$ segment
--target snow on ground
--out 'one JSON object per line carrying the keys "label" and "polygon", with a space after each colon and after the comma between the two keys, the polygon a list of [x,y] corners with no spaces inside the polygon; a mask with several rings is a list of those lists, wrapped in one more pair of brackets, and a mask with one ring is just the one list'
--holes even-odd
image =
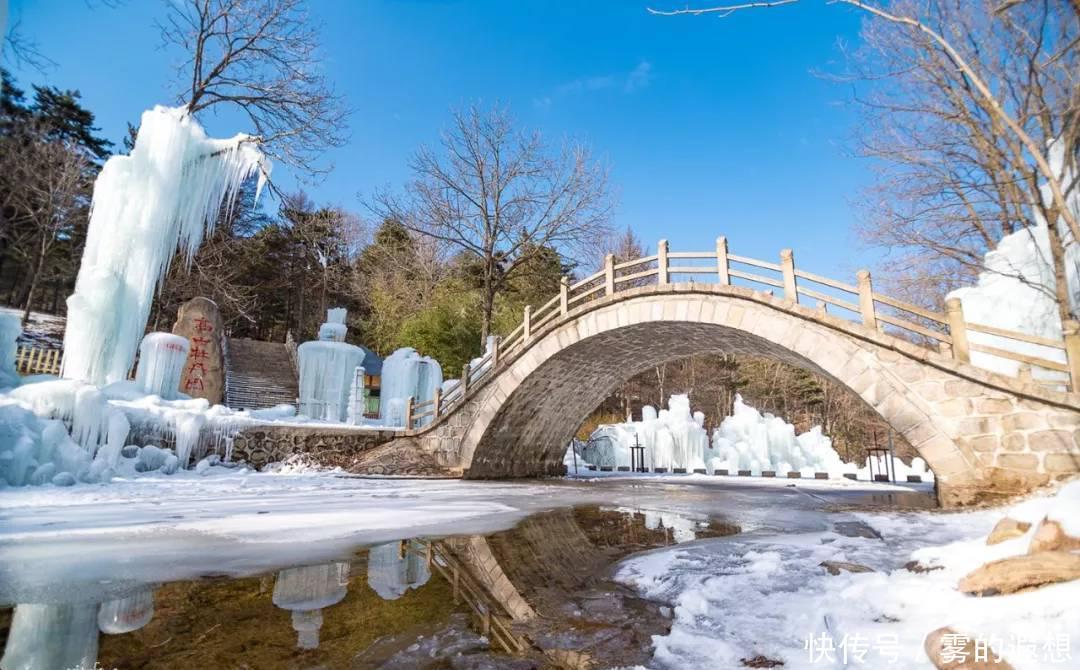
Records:
{"label": "snow on ground", "polygon": [[[637,588],[647,597],[670,603],[675,613],[670,635],[654,637],[655,659],[662,667],[685,668],[739,667],[741,659],[761,656],[784,661],[785,669],[863,667],[934,668],[923,651],[923,640],[929,632],[948,624],[974,640],[982,640],[1020,670],[1031,668],[1075,667],[1080,627],[1080,580],[1008,596],[978,598],[965,595],[955,588],[960,578],[986,562],[1026,552],[1034,527],[1025,536],[987,548],[984,538],[1004,513],[1002,509],[953,514],[909,513],[900,514],[858,513],[850,516],[874,529],[882,537],[847,537],[836,516],[833,529],[797,534],[752,533],[660,550],[628,560],[620,567],[616,579]],[[1077,512],[1080,483],[1075,483],[1053,504],[1042,498],[1021,505],[1016,515],[1034,519],[1061,515],[1063,506]],[[875,572],[830,574],[819,565],[823,561],[855,562],[873,568]],[[901,567],[911,558],[942,569],[916,574]]]}

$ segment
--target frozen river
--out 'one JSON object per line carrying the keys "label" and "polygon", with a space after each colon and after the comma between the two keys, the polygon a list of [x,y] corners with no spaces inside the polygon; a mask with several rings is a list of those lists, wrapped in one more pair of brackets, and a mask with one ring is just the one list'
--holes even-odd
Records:
{"label": "frozen river", "polygon": [[[703,477],[609,477],[590,481],[492,482],[347,478],[323,474],[274,474],[231,472],[202,478],[189,473],[62,490],[51,487],[0,490],[0,630],[6,631],[5,667],[71,667],[96,661],[107,667],[468,667],[574,667],[569,654],[583,654],[598,666],[681,667],[703,648],[699,643],[682,650],[678,583],[664,584],[662,566],[703,551],[697,566],[718,558],[717,548],[769,538],[804,538],[850,554],[866,545],[865,561],[893,565],[907,554],[883,539],[865,518],[939,517],[900,511],[933,506],[929,490],[868,484]],[[898,537],[907,544],[929,527],[924,522]],[[677,571],[686,579],[695,573],[690,564]]]}

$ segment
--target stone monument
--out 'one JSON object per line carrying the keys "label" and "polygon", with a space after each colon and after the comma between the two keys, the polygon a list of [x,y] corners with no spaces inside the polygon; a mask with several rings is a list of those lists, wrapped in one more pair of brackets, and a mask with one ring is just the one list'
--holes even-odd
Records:
{"label": "stone monument", "polygon": [[180,383],[180,391],[195,398],[205,398],[212,404],[221,404],[223,400],[225,376],[222,341],[224,330],[219,308],[214,301],[204,297],[195,297],[180,306],[177,320],[171,332],[187,338],[191,345]]}

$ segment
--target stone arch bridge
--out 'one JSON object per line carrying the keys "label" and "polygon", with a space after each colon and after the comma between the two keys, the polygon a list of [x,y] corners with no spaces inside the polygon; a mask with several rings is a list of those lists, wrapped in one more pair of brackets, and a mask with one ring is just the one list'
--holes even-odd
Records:
{"label": "stone arch bridge", "polygon": [[[561,293],[535,311],[526,309],[523,323],[473,368],[466,367],[458,387],[428,403],[410,404],[408,429],[365,442],[363,452],[345,464],[360,472],[409,472],[431,462],[446,472],[472,478],[530,477],[562,474],[565,448],[588,415],[625,379],[664,362],[704,352],[766,356],[809,370],[839,383],[858,396],[911,444],[935,472],[942,504],[957,505],[1021,492],[1080,472],[1080,394],[1070,391],[1078,357],[1074,334],[1061,343],[964,322],[959,304],[951,301],[942,315],[874,293],[868,272],[860,272],[857,285],[848,285],[795,269],[791,251],[782,252],[778,264],[728,254],[723,237],[711,252],[669,253],[663,241],[656,255],[619,264],[609,257],[602,271],[573,285],[564,279]],[[971,355],[996,355],[1017,360],[1021,374],[1013,378],[971,365]],[[1050,352],[1043,358],[980,344],[974,333],[1024,342]],[[1059,375],[1061,382],[1051,385],[1032,379],[1031,368]],[[271,439],[252,434],[248,440]]]}

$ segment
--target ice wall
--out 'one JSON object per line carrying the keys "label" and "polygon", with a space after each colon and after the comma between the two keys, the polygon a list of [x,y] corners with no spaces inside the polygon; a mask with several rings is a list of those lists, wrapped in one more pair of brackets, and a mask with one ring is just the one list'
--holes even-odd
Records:
{"label": "ice wall", "polygon": [[318,340],[329,341],[344,342],[347,332],[346,319],[348,311],[344,308],[332,308],[328,310],[327,321],[320,326],[318,336]]}
{"label": "ice wall", "polygon": [[97,603],[80,603],[76,604],[20,604],[15,607],[0,668],[9,669],[95,668],[97,662],[98,642]]}
{"label": "ice wall", "polygon": [[[1005,237],[984,258],[984,268],[975,285],[953,291],[948,297],[961,299],[965,321],[1056,339],[1062,337],[1062,327],[1054,294],[1056,283],[1052,267],[1047,223],[1036,210],[1034,226],[1017,231]],[[1064,363],[1066,358],[1060,350],[968,330],[970,343],[995,347]],[[1074,310],[1080,307],[1080,245],[1073,243],[1071,233],[1062,221],[1058,228],[1066,246],[1065,267],[1071,306]],[[981,367],[1008,375],[1017,375],[1020,364],[1013,360],[973,351],[970,362]],[[1063,182],[1068,185],[1073,179],[1072,173],[1064,168],[1063,143],[1057,142],[1050,150],[1050,164],[1055,173],[1064,175]],[[1036,378],[1066,382],[1066,375],[1036,368],[1031,371]],[[1067,199],[1070,209],[1080,217],[1080,188],[1073,188]],[[1050,201],[1050,192],[1044,187],[1043,198]]]}
{"label": "ice wall", "polygon": [[[405,426],[405,407],[409,396],[413,397],[415,403],[430,401],[434,398],[435,390],[443,384],[442,370],[438,362],[429,357],[421,356],[413,348],[402,348],[397,350],[384,360],[382,368],[380,398],[380,422],[386,426]],[[430,417],[421,422],[422,425],[431,421]]]}
{"label": "ice wall", "polygon": [[136,382],[145,394],[159,396],[170,401],[178,396],[180,383],[189,351],[189,342],[187,338],[169,333],[156,332],[147,334],[138,348],[140,353],[136,376]]}
{"label": "ice wall", "polygon": [[21,332],[21,323],[19,317],[14,314],[5,312],[0,314],[0,389],[16,386],[19,382],[19,378],[15,368],[15,361],[17,350],[17,339]]}
{"label": "ice wall", "polygon": [[69,296],[63,377],[101,385],[126,379],[147,323],[154,292],[178,248],[189,263],[201,243],[205,232],[212,229],[223,206],[231,206],[241,183],[257,173],[261,184],[270,167],[250,136],[240,134],[228,140],[209,139],[201,127],[183,108],[158,107],[143,113],[137,139],[130,155],[109,158],[96,180],[87,238],[74,293]]}

